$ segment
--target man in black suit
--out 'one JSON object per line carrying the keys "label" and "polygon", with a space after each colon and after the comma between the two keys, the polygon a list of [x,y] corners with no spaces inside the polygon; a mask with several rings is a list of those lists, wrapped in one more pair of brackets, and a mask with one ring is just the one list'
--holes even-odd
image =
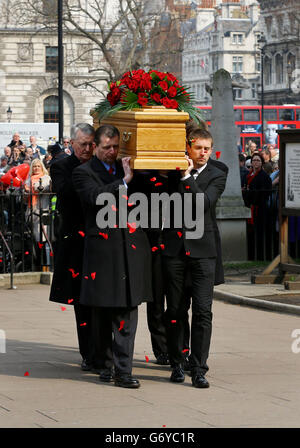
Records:
{"label": "man in black suit", "polygon": [[[189,355],[190,347],[190,331],[189,316],[188,312],[190,307],[192,291],[191,290],[192,287],[190,274],[191,273],[187,272],[186,285],[186,309],[184,321],[184,336],[183,340],[184,366],[184,370],[190,371]],[[225,283],[224,275],[224,271],[222,257],[222,253],[221,240],[216,218],[215,209],[212,214],[212,218],[214,227],[215,234],[216,250],[217,254],[216,257],[216,261],[215,276],[214,285],[219,285]],[[220,161],[209,158],[207,163],[211,164],[219,169],[225,173],[227,180],[228,173],[228,169],[227,165]]]}
{"label": "man in black suit", "polygon": [[185,306],[186,289],[185,278],[188,270],[191,275],[192,304],[191,347],[190,363],[193,387],[206,388],[209,384],[205,377],[208,368],[207,364],[212,328],[212,315],[211,310],[215,277],[217,250],[215,228],[215,207],[218,199],[224,190],[226,181],[226,174],[212,164],[208,162],[211,155],[213,142],[211,134],[205,130],[199,129],[194,131],[187,145],[188,159],[189,165],[186,171],[180,173],[176,172],[169,175],[169,192],[176,192],[192,195],[193,215],[197,206],[196,194],[201,192],[204,196],[204,232],[202,238],[188,239],[187,228],[172,228],[163,230],[163,240],[165,247],[163,254],[163,261],[166,284],[167,309],[166,313],[168,348],[172,370],[170,381],[175,382],[183,382],[184,378],[182,349],[184,328],[183,321]]}
{"label": "man in black suit", "polygon": [[[82,265],[84,241],[84,217],[79,198],[74,188],[72,177],[72,173],[75,168],[87,162],[92,156],[94,148],[94,138],[95,132],[93,127],[85,123],[80,123],[72,128],[71,134],[74,151],[71,156],[65,155],[51,164],[50,173],[52,181],[52,190],[57,196],[57,209],[59,213],[56,222],[56,240],[54,250],[54,271],[50,294],[50,301],[74,305],[79,346],[79,350],[82,357],[81,370],[90,371],[95,364],[92,340],[92,315],[91,308],[79,304],[80,291],[82,276]],[[58,147],[57,151],[62,151],[57,143],[54,147]]]}
{"label": "man in black suit", "polygon": [[[137,388],[141,385],[138,380],[132,376],[132,366],[135,336],[137,325],[138,305],[144,301],[152,300],[151,283],[151,252],[147,236],[141,228],[135,228],[132,223],[125,223],[126,228],[122,226],[118,220],[127,210],[127,203],[126,196],[130,194],[130,183],[133,177],[133,172],[130,166],[130,157],[123,158],[121,163],[117,162],[119,146],[119,132],[114,126],[106,125],[101,127],[96,131],[95,140],[95,155],[90,161],[74,170],[73,177],[74,185],[82,204],[85,217],[85,239],[82,286],[80,300],[82,304],[93,307],[98,311],[99,333],[99,343],[102,354],[102,371],[100,375],[100,381],[114,381],[116,386],[131,388]],[[116,218],[112,223],[107,223],[98,218],[105,209],[110,219],[113,213]],[[112,201],[111,208],[106,209],[108,200]],[[113,362],[108,354],[112,352]],[[115,374],[113,379],[113,363]],[[123,194],[124,189],[127,193]]]}

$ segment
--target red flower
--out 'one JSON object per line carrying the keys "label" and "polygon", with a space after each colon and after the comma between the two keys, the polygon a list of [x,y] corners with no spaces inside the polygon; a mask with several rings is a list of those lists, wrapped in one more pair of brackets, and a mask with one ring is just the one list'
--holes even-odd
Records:
{"label": "red flower", "polygon": [[173,98],[177,95],[177,91],[176,87],[172,86],[168,89],[168,96],[172,98]]}
{"label": "red flower", "polygon": [[144,73],[140,82],[140,88],[146,90],[151,90],[152,86],[152,81],[150,75],[148,73]]}
{"label": "red flower", "polygon": [[162,99],[162,104],[167,108],[174,108],[173,105],[173,101],[175,101],[170,99],[166,97]]}
{"label": "red flower", "polygon": [[146,93],[142,92],[138,94],[138,98],[137,103],[141,105],[142,107],[146,105],[148,102],[148,97]]}
{"label": "red flower", "polygon": [[221,155],[221,151],[216,151],[215,155],[216,153],[216,159],[218,160],[219,159]]}
{"label": "red flower", "polygon": [[151,94],[151,98],[157,103],[161,104],[161,100],[162,102],[160,95],[157,93],[153,93],[155,94]]}
{"label": "red flower", "polygon": [[178,108],[178,102],[176,100],[172,99],[171,101],[170,99],[171,107],[171,108],[176,109]]}
{"label": "red flower", "polygon": [[160,81],[159,83],[158,81],[158,86],[160,86],[162,90],[167,91],[168,89],[168,83],[165,81]]}

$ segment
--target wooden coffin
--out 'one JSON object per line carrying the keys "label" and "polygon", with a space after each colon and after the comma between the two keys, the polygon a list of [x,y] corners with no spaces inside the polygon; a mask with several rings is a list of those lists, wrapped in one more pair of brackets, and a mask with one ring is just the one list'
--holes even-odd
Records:
{"label": "wooden coffin", "polygon": [[131,156],[131,166],[135,169],[159,169],[163,170],[186,169],[188,165],[185,155],[186,143],[186,131],[185,124],[189,119],[188,113],[178,111],[174,109],[168,109],[164,107],[155,106],[153,107],[138,109],[134,109],[130,111],[119,111],[110,117],[97,122],[94,116],[94,127],[96,128],[104,124],[111,124],[118,128],[120,135],[120,146],[119,157]]}

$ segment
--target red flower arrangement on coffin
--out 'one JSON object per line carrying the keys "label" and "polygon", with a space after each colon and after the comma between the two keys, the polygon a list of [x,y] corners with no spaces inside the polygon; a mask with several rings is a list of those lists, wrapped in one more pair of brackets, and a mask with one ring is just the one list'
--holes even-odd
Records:
{"label": "red flower arrangement on coffin", "polygon": [[120,80],[109,83],[109,90],[106,98],[95,106],[95,111],[98,115],[99,121],[105,117],[109,116],[120,110],[128,110],[140,108],[144,108],[148,106],[164,106],[167,108],[187,112],[191,118],[197,122],[202,121],[200,111],[193,106],[193,94],[189,93],[187,88],[180,85],[178,80],[173,74],[166,72],[160,72],[156,70],[151,70],[147,72],[141,69],[124,73]]}

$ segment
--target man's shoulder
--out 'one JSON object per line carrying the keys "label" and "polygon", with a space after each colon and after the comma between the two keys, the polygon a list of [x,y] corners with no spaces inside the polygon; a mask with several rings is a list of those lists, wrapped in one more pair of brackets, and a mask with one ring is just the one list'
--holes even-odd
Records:
{"label": "man's shoulder", "polygon": [[208,170],[210,176],[215,178],[218,177],[222,177],[226,178],[227,174],[226,172],[219,167],[209,162],[208,167],[209,172]]}
{"label": "man's shoulder", "polygon": [[86,174],[91,173],[91,171],[94,171],[92,165],[92,159],[90,159],[90,160],[75,167],[73,171],[73,173]]}
{"label": "man's shoulder", "polygon": [[213,166],[217,168],[227,175],[229,170],[228,166],[223,162],[210,158],[209,161],[209,165]]}

